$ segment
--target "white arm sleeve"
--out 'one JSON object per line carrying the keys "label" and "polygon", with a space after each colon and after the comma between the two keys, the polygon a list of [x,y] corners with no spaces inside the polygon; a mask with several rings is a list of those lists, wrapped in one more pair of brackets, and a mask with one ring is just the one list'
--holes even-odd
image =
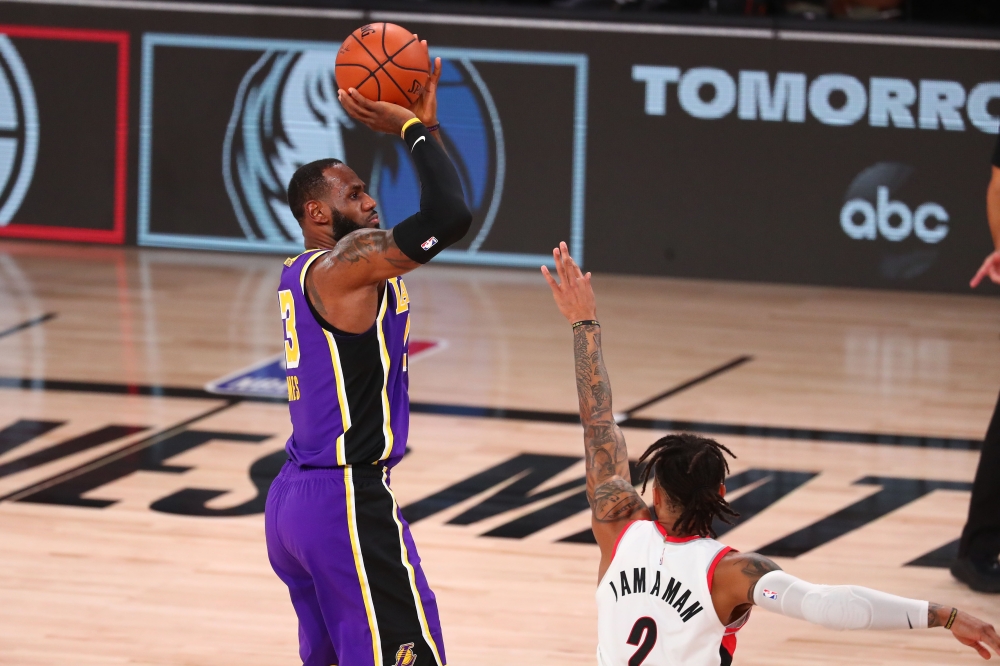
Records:
{"label": "white arm sleeve", "polygon": [[883,630],[928,628],[928,602],[909,599],[858,586],[843,585],[839,586],[816,585],[801,580],[783,571],[772,571],[760,578],[755,587],[753,595],[754,603],[765,610],[804,620],[835,630],[849,630],[868,629]]}

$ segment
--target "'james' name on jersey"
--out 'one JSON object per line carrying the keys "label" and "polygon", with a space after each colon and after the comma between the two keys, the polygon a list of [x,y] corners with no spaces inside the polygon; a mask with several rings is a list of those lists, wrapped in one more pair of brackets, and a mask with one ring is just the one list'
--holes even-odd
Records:
{"label": "'james' name on jersey", "polygon": [[357,335],[346,334],[322,322],[305,295],[304,280],[309,266],[329,250],[310,250],[285,262],[278,293],[284,328],[285,361],[293,432],[286,446],[289,459],[301,466],[320,467],[373,464],[392,466],[402,457],[407,443],[409,419],[407,356],[409,329],[409,298],[402,278],[388,279],[380,300],[376,320],[368,331]]}

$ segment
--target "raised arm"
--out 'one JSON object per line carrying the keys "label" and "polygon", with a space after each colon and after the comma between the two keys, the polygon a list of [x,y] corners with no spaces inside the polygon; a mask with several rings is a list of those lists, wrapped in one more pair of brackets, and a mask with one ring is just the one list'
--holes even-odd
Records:
{"label": "raised arm", "polygon": [[817,585],[799,579],[781,570],[779,566],[764,556],[754,553],[740,553],[733,551],[723,557],[714,575],[712,592],[713,602],[721,620],[726,623],[741,616],[754,604],[766,610],[836,630],[889,630],[946,627],[961,644],[974,648],[985,660],[990,658],[989,647],[1000,654],[1000,640],[993,626],[969,614],[951,607],[925,601],[910,599],[855,585]]}
{"label": "raised arm", "polygon": [[589,272],[585,276],[570,255],[565,242],[553,251],[559,281],[555,280],[545,266],[542,271],[552,290],[556,303],[564,317],[573,324],[575,373],[581,420],[584,428],[587,497],[591,507],[593,531],[602,553],[602,574],[610,562],[614,545],[620,532],[630,520],[650,518],[650,512],[632,484],[625,438],[613,417],[611,387],[602,356],[600,326],[596,322],[596,303]]}
{"label": "raised arm", "polygon": [[[986,276],[994,283],[1000,284],[1000,167],[993,165],[990,182],[987,189],[987,213],[989,226],[994,245],[994,251],[990,253],[969,284],[974,289]],[[1000,149],[1000,142],[997,147]]]}
{"label": "raised arm", "polygon": [[[376,131],[400,135],[405,142],[412,158],[421,186],[420,208],[416,213],[389,230],[377,229],[359,229],[342,238],[331,253],[314,269],[320,282],[332,282],[340,289],[348,289],[377,283],[409,271],[429,261],[444,249],[461,239],[468,231],[471,224],[471,214],[465,202],[461,183],[457,171],[444,149],[414,112],[393,104],[368,100],[353,89],[338,92],[340,102],[348,114]],[[440,71],[439,65],[425,95],[433,96]],[[421,102],[419,111],[429,106],[436,115],[436,101]],[[367,196],[362,189],[358,196]]]}

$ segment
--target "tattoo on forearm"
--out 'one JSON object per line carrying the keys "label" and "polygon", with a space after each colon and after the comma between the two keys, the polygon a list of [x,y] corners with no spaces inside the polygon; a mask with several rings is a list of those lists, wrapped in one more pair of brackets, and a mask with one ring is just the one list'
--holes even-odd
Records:
{"label": "tattoo on forearm", "polygon": [[624,479],[618,478],[596,486],[592,495],[588,493],[588,499],[595,519],[599,522],[615,522],[628,518],[645,506],[632,484]]}
{"label": "tattoo on forearm", "polygon": [[574,330],[574,351],[577,387],[581,419],[584,425],[585,457],[588,486],[588,497],[595,519],[601,522],[613,522],[627,518],[646,506],[632,485],[625,439],[612,414],[612,398],[609,378],[602,358],[600,329],[596,326],[580,326]]}
{"label": "tattoo on forearm", "polygon": [[744,556],[744,565],[742,569],[743,575],[750,580],[747,598],[749,603],[754,603],[754,592],[757,582],[766,574],[772,571],[776,571],[781,570],[779,566],[766,557],[755,553],[749,553]]}
{"label": "tattoo on forearm", "polygon": [[928,627],[931,628],[943,626],[940,620],[939,612],[946,609],[946,607],[935,603],[929,603],[927,621],[928,619]]}

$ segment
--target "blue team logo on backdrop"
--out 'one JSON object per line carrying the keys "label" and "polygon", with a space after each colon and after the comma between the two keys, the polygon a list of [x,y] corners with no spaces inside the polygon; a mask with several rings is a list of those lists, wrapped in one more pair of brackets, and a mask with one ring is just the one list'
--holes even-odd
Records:
{"label": "blue team logo on backdrop", "polygon": [[38,114],[32,83],[20,56],[8,37],[0,34],[0,227],[10,223],[24,199],[33,176],[37,156],[39,136]]}
{"label": "blue team logo on backdrop", "polygon": [[[401,141],[374,137],[353,141],[352,132],[372,133],[348,117],[336,99],[335,50],[269,51],[263,54],[245,76],[239,87],[224,143],[223,170],[227,191],[242,230],[247,240],[301,243],[301,229],[285,204],[285,187],[299,165],[331,156],[351,165],[372,163],[371,173],[360,173],[379,205],[384,226],[392,227],[419,208],[419,181]],[[491,230],[501,200],[505,166],[502,127],[489,90],[470,59],[445,59],[438,94],[442,136],[458,170],[477,225],[469,250],[477,251]],[[346,145],[368,146],[369,155],[349,154]]]}

